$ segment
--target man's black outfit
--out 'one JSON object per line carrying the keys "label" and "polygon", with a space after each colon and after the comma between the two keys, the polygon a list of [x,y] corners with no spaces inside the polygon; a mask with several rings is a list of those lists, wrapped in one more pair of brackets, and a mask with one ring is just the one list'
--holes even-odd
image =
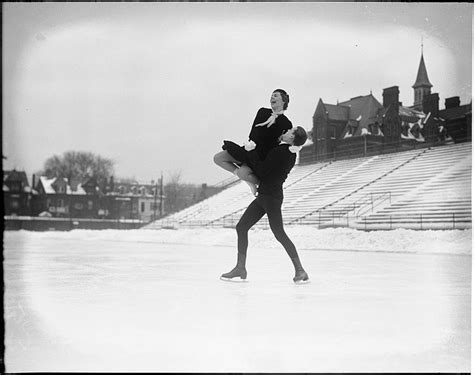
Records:
{"label": "man's black outfit", "polygon": [[245,163],[250,166],[260,180],[258,191],[258,197],[249,205],[236,226],[238,238],[238,265],[230,272],[221,276],[225,279],[231,279],[236,276],[246,280],[247,273],[245,269],[245,263],[248,244],[248,230],[259,221],[266,213],[267,215],[270,227],[275,237],[283,246],[290,257],[295,267],[295,282],[308,281],[308,276],[302,267],[295,246],[284,231],[281,207],[283,200],[283,184],[294,165],[296,160],[296,154],[289,150],[290,144],[281,144],[270,150],[266,158],[262,161],[255,152],[241,151],[240,156]]}

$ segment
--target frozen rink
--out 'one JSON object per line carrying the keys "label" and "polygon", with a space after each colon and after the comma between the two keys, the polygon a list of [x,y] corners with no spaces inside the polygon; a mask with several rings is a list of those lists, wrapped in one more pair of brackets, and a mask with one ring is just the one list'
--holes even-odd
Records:
{"label": "frozen rink", "polygon": [[320,230],[292,227],[286,230],[295,243],[311,280],[308,285],[294,285],[292,263],[269,231],[251,231],[247,266],[249,283],[233,283],[219,280],[219,275],[233,268],[236,258],[236,235],[232,229],[99,231],[45,232],[4,232],[4,253],[5,364],[7,372],[89,371],[218,372],[471,372],[471,231],[423,231],[361,232],[345,229]]}

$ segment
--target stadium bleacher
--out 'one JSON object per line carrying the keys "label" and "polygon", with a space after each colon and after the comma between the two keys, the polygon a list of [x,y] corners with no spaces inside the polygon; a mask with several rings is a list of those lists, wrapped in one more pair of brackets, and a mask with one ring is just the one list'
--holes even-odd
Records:
{"label": "stadium bleacher", "polygon": [[[346,160],[338,160],[295,167],[289,175],[284,185],[285,199],[282,208],[285,225],[300,224],[322,227],[347,226],[365,230],[402,228],[423,229],[457,229],[472,228],[471,192],[472,142],[454,144]],[[243,212],[253,198],[247,185],[242,182],[236,182],[222,192],[181,211],[147,225],[145,229],[172,228],[201,226],[234,227]],[[268,227],[266,216],[257,225],[261,227]]]}

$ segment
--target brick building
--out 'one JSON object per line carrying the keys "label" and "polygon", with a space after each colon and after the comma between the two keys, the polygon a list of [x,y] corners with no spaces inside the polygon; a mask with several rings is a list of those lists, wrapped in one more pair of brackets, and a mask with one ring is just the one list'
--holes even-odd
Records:
{"label": "brick building", "polygon": [[111,179],[107,196],[110,217],[125,219],[138,219],[147,222],[158,218],[164,214],[163,209],[163,203],[160,199],[160,186],[154,183],[144,184],[136,182],[115,181]]}
{"label": "brick building", "polygon": [[303,164],[330,159],[362,156],[384,152],[400,151],[404,149],[416,147],[426,147],[433,144],[470,141],[471,137],[472,103],[461,105],[458,97],[446,98],[445,109],[439,110],[439,94],[430,92],[433,86],[429,80],[422,53],[415,82],[412,87],[414,91],[414,106],[403,106],[399,99],[399,86],[385,88],[382,95],[383,103],[379,102],[372,94],[355,97],[349,100],[334,104],[325,103],[323,99],[319,99],[313,118],[313,127],[311,131],[311,139],[300,152],[300,163]]}

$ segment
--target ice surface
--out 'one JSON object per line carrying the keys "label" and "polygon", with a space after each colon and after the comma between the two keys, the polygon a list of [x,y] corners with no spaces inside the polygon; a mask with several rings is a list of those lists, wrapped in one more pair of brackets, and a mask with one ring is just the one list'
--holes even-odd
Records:
{"label": "ice surface", "polygon": [[291,227],[286,229],[299,250],[302,261],[311,278],[311,284],[294,286],[292,263],[268,230],[251,231],[247,266],[249,283],[232,283],[219,280],[220,274],[228,271],[236,264],[235,233],[232,229],[161,230],[42,232],[4,232],[5,363],[7,372],[90,371],[219,372],[470,372],[471,346],[471,231],[413,231],[361,232],[348,229],[317,230],[306,227]]}

